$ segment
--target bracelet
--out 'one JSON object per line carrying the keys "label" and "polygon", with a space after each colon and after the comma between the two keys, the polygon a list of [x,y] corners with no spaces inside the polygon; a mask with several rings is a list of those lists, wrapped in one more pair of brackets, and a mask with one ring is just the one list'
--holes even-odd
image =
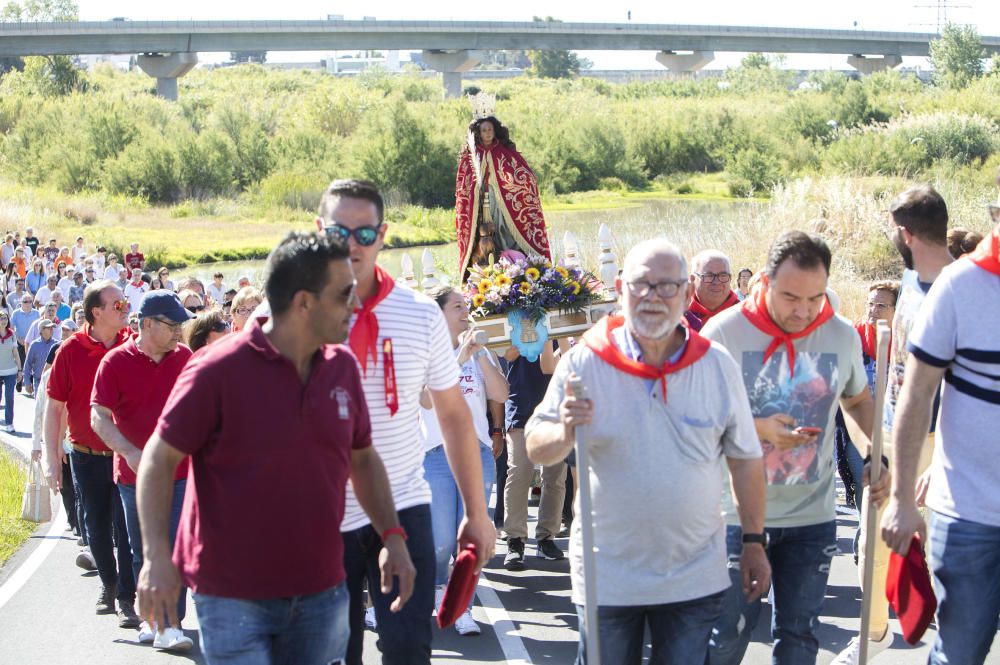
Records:
{"label": "bracelet", "polygon": [[391,527],[382,532],[381,539],[384,543],[387,539],[389,537],[393,535],[398,535],[402,538],[404,542],[408,540],[407,535],[405,529],[401,526],[394,526],[396,527]]}
{"label": "bracelet", "polygon": [[490,429],[489,433],[492,437],[493,434],[498,434],[503,435],[505,434],[503,429],[499,427],[494,427]]}
{"label": "bracelet", "polygon": [[[890,463],[888,458],[884,455],[882,455],[881,458],[883,464],[886,468],[890,468]],[[863,459],[863,464],[869,464],[872,460],[870,454]]]}

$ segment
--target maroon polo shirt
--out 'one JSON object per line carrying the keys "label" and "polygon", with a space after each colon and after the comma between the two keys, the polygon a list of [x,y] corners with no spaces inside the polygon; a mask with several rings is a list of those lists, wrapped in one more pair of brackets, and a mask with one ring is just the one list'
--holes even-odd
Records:
{"label": "maroon polo shirt", "polygon": [[[47,387],[47,397],[66,403],[68,412],[68,430],[71,443],[90,448],[95,451],[110,451],[90,426],[90,405],[94,382],[99,364],[110,349],[90,335],[90,324],[84,324],[83,328],[62,342],[54,361]],[[116,337],[111,348],[115,348],[130,338],[129,329],[123,328]]]}
{"label": "maroon polo shirt", "polygon": [[[142,450],[155,429],[162,410],[178,377],[192,354],[188,347],[180,345],[157,363],[139,349],[136,337],[130,337],[127,341],[107,354],[99,364],[90,403],[108,408],[112,413],[114,423],[129,442]],[[121,455],[114,454],[114,481],[129,485],[136,485],[136,475]],[[178,465],[175,480],[187,477],[188,463],[187,458]]]}
{"label": "maroon polo shirt", "polygon": [[182,371],[155,430],[169,445],[191,456],[191,469],[173,556],[185,584],[198,593],[253,600],[311,594],[333,587],[345,579],[340,531],[352,450],[371,446],[371,429],[357,362],[347,346],[328,345],[316,353],[308,383],[304,385],[295,366],[269,343],[258,319],[240,334],[231,335],[197,352]]}

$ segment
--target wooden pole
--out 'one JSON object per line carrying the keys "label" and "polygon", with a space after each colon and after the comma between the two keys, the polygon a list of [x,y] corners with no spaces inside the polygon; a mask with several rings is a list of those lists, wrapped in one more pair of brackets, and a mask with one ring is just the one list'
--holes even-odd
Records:
{"label": "wooden pole", "polygon": [[[587,428],[578,426],[575,429],[575,446],[579,485],[580,513],[576,518],[581,520],[581,535],[583,555],[583,566],[585,594],[584,609],[584,628],[586,640],[586,661],[588,665],[601,665],[601,659],[598,620],[597,583],[594,530],[590,482],[590,472],[586,433]],[[581,379],[570,380],[574,396],[580,399],[588,399],[587,389]]]}
{"label": "wooden pole", "polygon": [[[880,480],[882,462],[882,417],[887,379],[890,330],[886,321],[878,321],[877,328],[876,374],[874,417],[872,429],[871,446],[870,485]],[[866,537],[864,552],[864,560],[860,640],[859,665],[867,665],[871,610],[872,601],[887,602],[883,599],[872,599],[871,591],[873,582],[875,547],[878,536],[878,509],[874,502],[869,499],[867,506],[865,529]]]}

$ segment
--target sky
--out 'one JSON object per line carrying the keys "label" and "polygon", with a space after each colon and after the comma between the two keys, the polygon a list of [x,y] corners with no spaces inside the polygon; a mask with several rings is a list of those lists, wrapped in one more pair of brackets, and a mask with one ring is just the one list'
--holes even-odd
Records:
{"label": "sky", "polygon": [[[628,0],[606,3],[571,0],[508,0],[476,3],[441,0],[418,2],[394,0],[367,0],[363,3],[309,0],[289,0],[267,3],[248,3],[244,0],[173,0],[169,2],[136,2],[132,0],[78,0],[81,20],[108,20],[116,16],[136,20],[183,20],[324,19],[332,13],[353,21],[369,16],[384,20],[484,20],[529,21],[533,16],[550,17],[569,22],[627,22],[629,10],[634,23],[759,26],[873,30],[908,32],[936,32],[940,0],[840,0],[823,8],[817,3],[794,0],[700,0],[696,3],[665,0]],[[946,0],[948,20],[976,26],[981,35],[1000,35],[1000,3],[996,0]],[[584,52],[580,54],[592,60],[596,69],[657,69],[653,52]],[[846,68],[846,56],[790,55],[785,66],[796,68]],[[318,59],[317,54],[275,53],[267,55],[270,62]],[[741,54],[719,54],[711,69],[738,64]],[[904,58],[904,65],[919,66],[926,63],[924,58]],[[199,58],[204,62],[214,59],[206,53]]]}

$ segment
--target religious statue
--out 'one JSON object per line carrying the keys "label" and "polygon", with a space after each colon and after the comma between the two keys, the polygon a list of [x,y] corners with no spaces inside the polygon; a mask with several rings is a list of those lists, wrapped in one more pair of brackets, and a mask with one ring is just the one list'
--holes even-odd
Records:
{"label": "religious statue", "polygon": [[505,251],[513,250],[525,255],[538,255],[552,260],[535,175],[510,138],[508,130],[494,115],[496,95],[480,93],[469,97],[473,110],[473,119],[468,128],[468,141],[460,153],[456,179],[456,226],[462,282],[466,280],[470,265],[487,265],[492,260],[498,260]]}

